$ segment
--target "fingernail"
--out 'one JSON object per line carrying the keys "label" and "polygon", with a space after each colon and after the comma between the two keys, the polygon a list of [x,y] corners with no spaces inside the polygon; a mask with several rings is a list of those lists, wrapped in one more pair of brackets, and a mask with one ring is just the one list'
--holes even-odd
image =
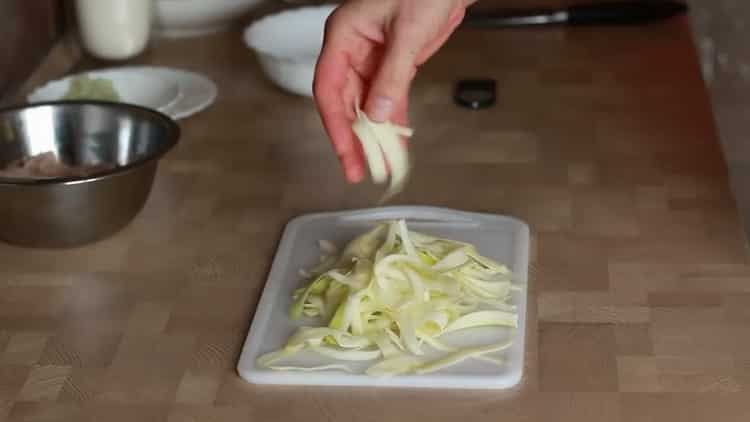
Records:
{"label": "fingernail", "polygon": [[379,122],[383,122],[389,119],[391,115],[393,108],[393,102],[390,98],[384,97],[377,97],[373,101],[369,117],[374,121]]}

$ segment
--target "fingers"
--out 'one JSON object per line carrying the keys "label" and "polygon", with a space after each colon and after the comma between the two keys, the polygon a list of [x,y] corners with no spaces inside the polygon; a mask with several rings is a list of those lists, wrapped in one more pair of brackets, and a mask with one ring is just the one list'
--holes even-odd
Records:
{"label": "fingers", "polygon": [[[351,183],[358,183],[364,178],[364,160],[357,141],[351,128],[352,116],[346,105],[353,104],[353,100],[345,101],[344,94],[346,86],[339,88],[333,81],[328,79],[325,72],[321,72],[318,78],[321,82],[316,82],[315,95],[323,124],[330,138],[341,163],[347,180]],[[343,82],[346,85],[346,77]]]}
{"label": "fingers", "polygon": [[[408,127],[408,113],[409,101],[408,96],[400,102],[395,111],[392,120],[396,124],[401,126]],[[401,137],[401,143],[404,148],[408,148],[408,138],[404,137]]]}
{"label": "fingers", "polygon": [[381,122],[392,119],[397,111],[398,106],[407,98],[411,83],[416,73],[417,67],[423,63],[439,49],[447,40],[464,18],[465,10],[461,7],[457,7],[449,14],[443,15],[438,11],[433,9],[434,16],[419,15],[415,10],[406,10],[404,15],[399,17],[394,24],[392,32],[386,43],[386,50],[372,82],[365,107],[366,113],[375,121]]}
{"label": "fingers", "polygon": [[397,107],[408,95],[409,88],[416,71],[416,62],[417,56],[424,45],[423,38],[418,29],[403,26],[399,28],[394,28],[395,32],[391,43],[387,45],[383,58],[370,87],[365,107],[365,111],[372,120],[379,122],[390,120],[395,112]]}
{"label": "fingers", "polygon": [[434,3],[430,0],[417,0],[408,3],[386,2],[381,3],[353,1],[338,9],[327,22],[323,49],[317,64],[314,88],[315,98],[323,123],[342,164],[347,180],[357,183],[365,176],[365,161],[361,146],[352,130],[354,102],[365,100],[364,110],[371,119],[378,122],[391,121],[407,127],[408,93],[417,68],[440,48],[463,19],[463,3],[449,2]]}
{"label": "fingers", "polygon": [[349,74],[351,67],[345,49],[339,47],[341,43],[341,37],[346,37],[335,28],[327,28],[325,43],[317,64],[314,88],[314,97],[320,113],[323,124],[332,142],[334,148],[341,162],[347,180],[352,183],[356,183],[362,180],[364,176],[364,160],[358,148],[356,139],[351,129],[351,110],[346,109],[349,102],[344,99],[346,88],[352,85],[349,81]]}
{"label": "fingers", "polygon": [[402,126],[408,126],[408,115],[409,99],[410,98],[406,97],[398,103],[391,118],[391,121],[396,124]]}
{"label": "fingers", "polygon": [[416,64],[420,65],[427,61],[431,57],[443,46],[463,20],[465,16],[465,9],[459,8],[453,12],[447,24],[445,29],[441,31],[435,39],[428,43],[421,53],[418,55]]}

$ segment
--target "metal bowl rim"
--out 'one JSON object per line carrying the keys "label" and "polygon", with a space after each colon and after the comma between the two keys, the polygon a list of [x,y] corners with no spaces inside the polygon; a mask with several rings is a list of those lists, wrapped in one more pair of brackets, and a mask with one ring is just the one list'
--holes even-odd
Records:
{"label": "metal bowl rim", "polygon": [[117,102],[94,100],[59,100],[17,105],[0,108],[0,114],[39,107],[65,105],[73,105],[82,106],[86,105],[101,106],[109,108],[132,109],[150,114],[166,127],[169,140],[156,152],[126,165],[117,167],[115,169],[99,172],[91,176],[85,176],[32,179],[0,177],[0,186],[29,186],[52,185],[70,185],[91,182],[116,176],[160,159],[180,142],[181,130],[179,125],[170,117],[156,110],[133,104]]}

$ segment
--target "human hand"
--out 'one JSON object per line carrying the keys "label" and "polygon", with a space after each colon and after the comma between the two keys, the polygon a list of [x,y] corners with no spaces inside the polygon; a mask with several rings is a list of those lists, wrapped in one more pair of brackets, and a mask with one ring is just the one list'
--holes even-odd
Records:
{"label": "human hand", "polygon": [[466,7],[476,0],[349,0],[338,8],[327,21],[323,49],[317,65],[314,86],[315,98],[324,125],[342,164],[347,180],[354,183],[363,180],[365,169],[364,155],[351,128],[355,115],[355,101],[364,101],[364,111],[375,122],[391,121],[406,126],[409,89],[418,67],[431,57],[447,40],[464,17]]}

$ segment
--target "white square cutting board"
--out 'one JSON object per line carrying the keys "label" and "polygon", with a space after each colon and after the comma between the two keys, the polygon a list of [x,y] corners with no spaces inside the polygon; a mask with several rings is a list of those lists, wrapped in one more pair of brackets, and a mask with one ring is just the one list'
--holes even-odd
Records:
{"label": "white square cutting board", "polygon": [[[248,382],[256,384],[409,387],[416,388],[503,389],[512,387],[519,383],[523,374],[527,306],[529,247],[530,239],[529,228],[525,223],[510,217],[429,207],[400,206],[362,210],[312,214],[295,218],[286,226],[237,366],[238,374]],[[459,364],[431,374],[421,375],[408,375],[380,378],[365,375],[364,371],[372,362],[351,365],[356,372],[332,371],[305,372],[297,371],[279,371],[257,367],[256,360],[260,355],[282,348],[289,336],[301,325],[315,325],[315,321],[293,321],[287,316],[293,290],[305,284],[298,271],[316,265],[320,256],[318,240],[329,240],[341,248],[354,237],[373,227],[379,221],[405,219],[410,230],[471,243],[475,245],[480,253],[508,266],[514,274],[514,282],[522,287],[522,291],[515,293],[511,302],[518,307],[519,325],[516,330],[494,327],[485,327],[466,330],[453,337],[444,339],[455,345],[470,346],[496,343],[511,338],[514,344],[502,354],[506,364],[500,367],[485,361],[470,359]],[[319,365],[332,362],[329,358],[319,357],[311,352],[296,359],[294,364]]]}

